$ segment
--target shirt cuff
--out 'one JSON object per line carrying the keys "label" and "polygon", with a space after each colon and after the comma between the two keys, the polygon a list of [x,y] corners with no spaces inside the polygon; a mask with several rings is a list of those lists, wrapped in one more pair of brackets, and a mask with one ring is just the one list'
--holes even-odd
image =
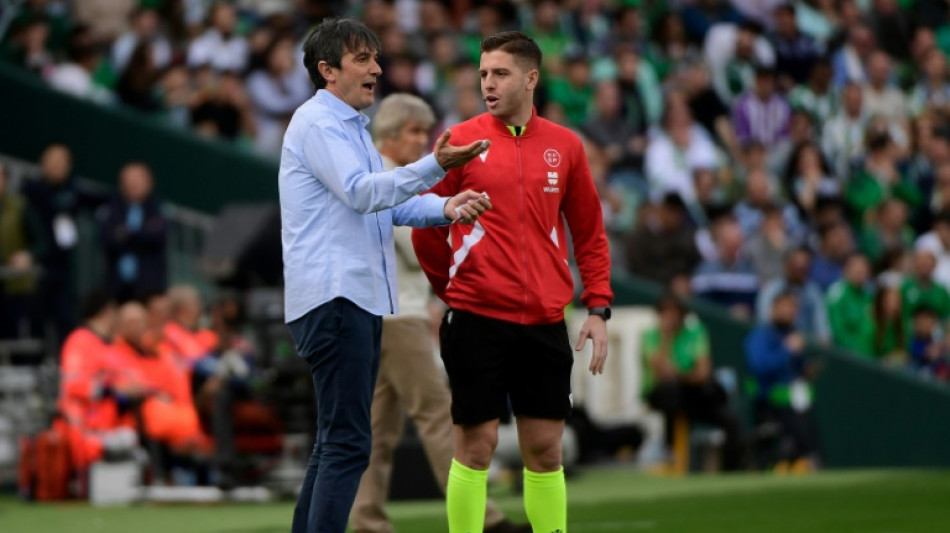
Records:
{"label": "shirt cuff", "polygon": [[430,188],[443,179],[446,173],[439,165],[436,160],[435,155],[431,153],[418,161],[409,165],[414,171],[418,173],[427,187]]}
{"label": "shirt cuff", "polygon": [[445,204],[449,198],[438,196],[434,194],[422,194],[419,199],[425,202],[424,212],[427,226],[440,226],[452,224],[453,220],[446,218],[444,214]]}

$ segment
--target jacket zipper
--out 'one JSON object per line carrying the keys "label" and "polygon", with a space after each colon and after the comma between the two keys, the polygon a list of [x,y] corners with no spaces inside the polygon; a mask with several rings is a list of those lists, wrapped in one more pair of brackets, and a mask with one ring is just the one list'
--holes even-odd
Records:
{"label": "jacket zipper", "polygon": [[527,312],[528,298],[528,284],[527,265],[526,242],[525,236],[526,230],[526,194],[522,159],[521,144],[521,139],[516,137],[516,143],[518,159],[520,193],[521,213],[521,246],[522,266],[523,286],[524,290],[521,322],[523,323]]}

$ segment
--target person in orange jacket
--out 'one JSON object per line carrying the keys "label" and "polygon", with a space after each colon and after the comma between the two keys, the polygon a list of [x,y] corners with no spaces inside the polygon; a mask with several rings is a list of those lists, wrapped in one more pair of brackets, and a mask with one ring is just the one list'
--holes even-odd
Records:
{"label": "person in orange jacket", "polygon": [[140,401],[143,429],[146,436],[169,446],[176,452],[201,456],[207,455],[212,449],[212,442],[202,431],[193,402],[187,373],[179,367],[173,355],[149,328],[148,315],[143,305],[131,301],[119,309],[117,333],[114,347],[115,389],[121,397]]}
{"label": "person in orange jacket", "polygon": [[177,285],[168,291],[168,302],[170,319],[165,325],[163,330],[164,338],[174,350],[183,365],[190,369],[194,363],[218,347],[219,341],[217,334],[212,330],[200,327],[203,305],[200,293],[191,285]]}
{"label": "person in orange jacket", "polygon": [[60,386],[58,408],[68,425],[73,461],[78,468],[85,468],[103,457],[106,450],[127,451],[136,445],[136,435],[121,425],[117,402],[112,392],[111,341],[116,321],[116,306],[103,291],[94,291],[87,295],[82,304],[81,312],[84,323],[69,334],[63,346],[60,359]]}

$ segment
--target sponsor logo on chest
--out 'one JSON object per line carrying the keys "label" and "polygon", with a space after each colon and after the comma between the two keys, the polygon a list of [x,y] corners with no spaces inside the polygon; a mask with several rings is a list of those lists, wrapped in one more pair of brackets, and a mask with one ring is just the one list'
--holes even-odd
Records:
{"label": "sponsor logo on chest", "polygon": [[547,174],[547,181],[549,185],[543,187],[544,193],[559,193],[560,191],[559,187],[557,187],[558,183],[558,173],[555,171],[548,171]]}

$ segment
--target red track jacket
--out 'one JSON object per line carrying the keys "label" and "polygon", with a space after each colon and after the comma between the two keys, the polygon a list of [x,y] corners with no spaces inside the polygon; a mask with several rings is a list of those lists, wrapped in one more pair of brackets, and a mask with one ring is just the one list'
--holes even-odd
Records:
{"label": "red track jacket", "polygon": [[464,166],[449,171],[446,178],[429,191],[444,196],[451,196],[467,189],[487,192],[493,205],[475,224],[416,229],[413,233],[413,244],[420,262],[436,293],[452,308],[518,324],[549,324],[563,320],[565,307],[573,298],[573,282],[567,259],[568,248],[564,223],[566,218],[573,240],[574,252],[584,287],[581,301],[589,307],[608,306],[613,297],[610,285],[610,258],[600,205],[581,141],[573,132],[533,114],[522,135],[516,138],[500,120],[485,113],[452,128],[452,144],[463,145],[486,137],[491,143],[489,149]]}

